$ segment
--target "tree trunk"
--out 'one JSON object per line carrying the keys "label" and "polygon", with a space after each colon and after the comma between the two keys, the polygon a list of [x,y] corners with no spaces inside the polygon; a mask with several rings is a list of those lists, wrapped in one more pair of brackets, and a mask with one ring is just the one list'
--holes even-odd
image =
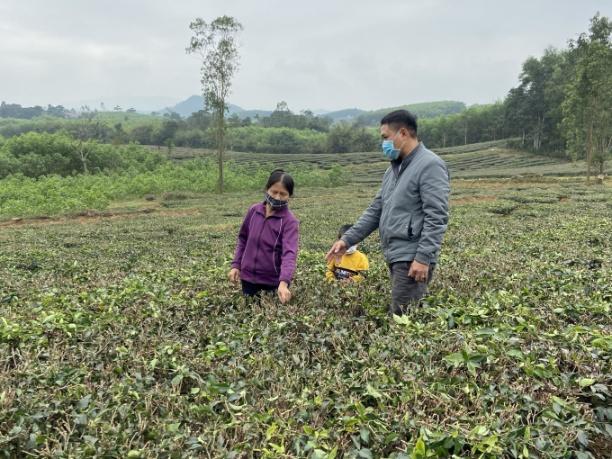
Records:
{"label": "tree trunk", "polygon": [[599,164],[600,166],[600,175],[605,175],[605,168],[606,156],[607,152],[609,152],[612,147],[612,137],[608,138],[610,139],[602,139],[601,158],[601,160]]}
{"label": "tree trunk", "polygon": [[464,145],[467,145],[467,143],[468,127],[467,122],[464,128]]}
{"label": "tree trunk", "polygon": [[592,146],[593,136],[593,120],[591,119],[588,130],[587,135],[587,143],[586,147],[587,149],[586,154],[587,158],[587,184],[590,184],[591,171],[592,157],[592,150],[593,144]]}
{"label": "tree trunk", "polygon": [[533,143],[533,147],[535,151],[539,151],[541,147],[542,140],[543,126],[544,117],[542,116],[543,117],[538,116],[537,119],[536,127],[536,131],[534,135]]}
{"label": "tree trunk", "polygon": [[447,147],[446,146],[446,133],[444,133],[443,136],[443,148]]}
{"label": "tree trunk", "polygon": [[538,149],[539,126],[539,117],[537,117],[537,119],[534,133],[533,137],[533,141],[532,146],[534,151],[537,151]]}
{"label": "tree trunk", "polygon": [[221,195],[224,191],[224,140],[225,135],[224,128],[224,114],[225,106],[223,102],[222,102],[219,108],[218,117],[218,161],[219,173],[218,190]]}
{"label": "tree trunk", "polygon": [[78,148],[80,158],[82,163],[83,169],[84,174],[88,174],[87,160],[87,156],[85,152],[85,148],[82,140],[79,145],[79,150]]}

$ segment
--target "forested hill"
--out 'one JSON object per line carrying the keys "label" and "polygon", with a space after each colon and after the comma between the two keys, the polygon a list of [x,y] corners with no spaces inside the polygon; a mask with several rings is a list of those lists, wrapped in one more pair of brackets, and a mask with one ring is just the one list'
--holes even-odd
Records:
{"label": "forested hill", "polygon": [[364,125],[377,125],[386,114],[394,110],[401,109],[406,109],[412,112],[422,119],[455,114],[463,112],[466,108],[465,103],[456,101],[436,101],[434,102],[429,102],[412,104],[394,107],[384,108],[361,113],[356,119],[359,124]]}

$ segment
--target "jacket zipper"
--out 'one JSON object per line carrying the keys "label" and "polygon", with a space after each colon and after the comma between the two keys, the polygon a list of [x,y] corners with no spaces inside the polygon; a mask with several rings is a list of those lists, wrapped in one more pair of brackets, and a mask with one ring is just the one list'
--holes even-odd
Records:
{"label": "jacket zipper", "polygon": [[[264,220],[260,230],[257,238],[256,251],[253,270],[254,275],[256,278],[256,267],[257,261],[259,254],[260,245],[261,237],[262,234],[268,219],[273,217],[272,216],[268,217],[267,218],[264,214]],[[273,263],[276,268],[275,259],[273,259],[273,262]],[[274,258],[274,247],[273,249],[273,257]]]}
{"label": "jacket zipper", "polygon": [[259,232],[257,240],[256,249],[256,253],[254,261],[253,270],[254,277],[256,277],[256,273],[257,269],[256,268],[259,251],[260,245],[261,236],[263,232],[266,222],[267,219],[264,215],[264,220]]}
{"label": "jacket zipper", "polygon": [[[393,181],[393,183],[391,189],[390,191],[389,189],[389,200],[391,200],[391,197],[397,186],[398,181],[401,174],[401,164],[399,168],[397,173],[395,169],[392,165]],[[382,214],[381,216],[381,222],[382,220]],[[386,218],[387,214],[385,214]]]}
{"label": "jacket zipper", "polygon": [[[390,196],[389,201],[391,198],[391,196],[395,190],[397,186],[400,176],[404,173],[408,166],[402,169],[402,164],[400,164],[397,170],[392,166],[393,178],[393,184],[389,193]],[[411,231],[410,224],[410,222],[408,226],[408,231]],[[414,156],[413,158],[410,162],[414,161]],[[382,220],[382,214],[381,216],[381,222]],[[415,152],[413,154],[417,152],[415,150]]]}

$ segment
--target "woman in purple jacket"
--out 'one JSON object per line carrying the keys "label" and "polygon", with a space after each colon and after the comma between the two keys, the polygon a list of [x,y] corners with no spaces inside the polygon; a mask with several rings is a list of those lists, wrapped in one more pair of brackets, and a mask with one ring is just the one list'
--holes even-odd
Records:
{"label": "woman in purple jacket", "polygon": [[292,177],[280,168],[271,173],[266,185],[265,200],[252,206],[247,213],[239,231],[235,254],[228,277],[233,284],[241,280],[243,293],[247,296],[257,296],[263,291],[276,291],[281,302],[286,304],[292,297],[289,289],[296,267],[299,233],[299,222],[288,208],[289,198],[293,195],[294,183]]}

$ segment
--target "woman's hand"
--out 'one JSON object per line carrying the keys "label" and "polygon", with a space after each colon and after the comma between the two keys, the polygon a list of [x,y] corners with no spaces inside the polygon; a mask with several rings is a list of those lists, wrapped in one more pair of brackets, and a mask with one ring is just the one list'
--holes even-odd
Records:
{"label": "woman's hand", "polygon": [[292,295],[288,288],[288,284],[284,281],[281,281],[278,288],[278,296],[282,304],[283,303],[284,304],[290,301]]}
{"label": "woman's hand", "polygon": [[232,268],[229,272],[228,275],[229,281],[233,283],[238,283],[240,280],[240,270],[236,268]]}

